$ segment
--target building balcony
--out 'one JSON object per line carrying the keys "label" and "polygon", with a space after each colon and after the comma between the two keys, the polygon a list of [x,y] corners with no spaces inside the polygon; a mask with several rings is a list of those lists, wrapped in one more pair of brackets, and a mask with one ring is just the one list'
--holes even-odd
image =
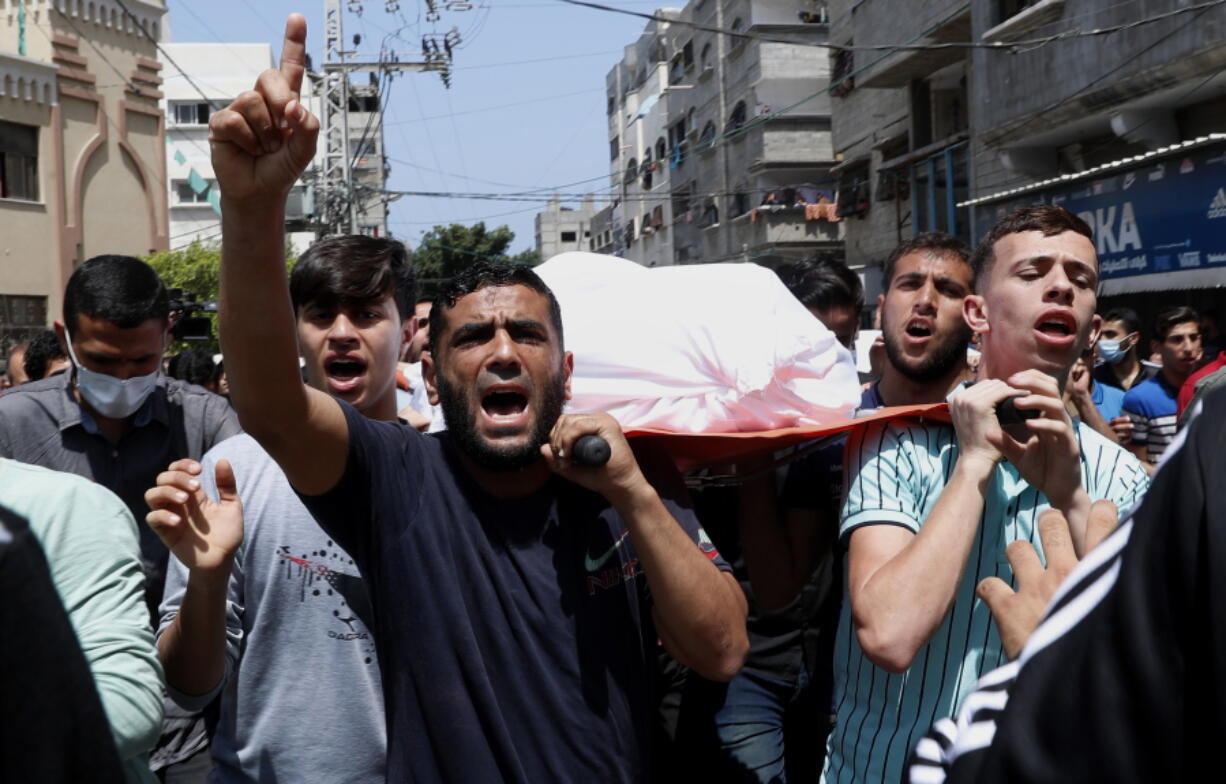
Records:
{"label": "building balcony", "polygon": [[769,248],[789,247],[800,248],[817,248],[836,245],[842,241],[842,222],[830,220],[829,212],[825,217],[815,217],[814,211],[808,210],[808,220],[805,206],[776,206],[768,208],[759,208],[732,219],[732,225],[741,238],[740,242],[755,250]]}

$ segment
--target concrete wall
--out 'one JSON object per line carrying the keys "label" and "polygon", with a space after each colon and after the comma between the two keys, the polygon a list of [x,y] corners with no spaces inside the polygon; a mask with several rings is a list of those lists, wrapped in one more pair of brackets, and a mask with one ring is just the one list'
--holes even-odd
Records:
{"label": "concrete wall", "polygon": [[[128,0],[127,6],[139,21],[133,21],[114,0],[97,0],[93,2],[33,0],[26,1],[26,56],[19,55],[17,1],[0,1],[0,119],[38,127],[39,192],[37,201],[0,199],[0,293],[46,296],[48,320],[58,317],[64,284],[76,265],[90,256],[106,253],[141,255],[166,248],[168,231],[163,115],[158,103],[161,81],[155,46],[165,10],[162,2]],[[43,81],[31,90],[30,74],[41,74]]]}

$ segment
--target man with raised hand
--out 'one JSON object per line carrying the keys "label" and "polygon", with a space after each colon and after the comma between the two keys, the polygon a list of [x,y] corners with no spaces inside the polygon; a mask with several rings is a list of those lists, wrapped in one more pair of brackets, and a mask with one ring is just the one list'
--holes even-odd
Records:
{"label": "man with raised hand", "polygon": [[[1101,321],[1095,313],[1098,264],[1089,226],[1062,208],[1040,205],[1010,212],[988,234],[972,254],[973,292],[964,299],[963,316],[982,343],[980,382],[955,392],[949,400],[953,425],[885,423],[871,425],[850,437],[846,458],[849,483],[839,535],[848,547],[847,588],[835,651],[837,724],[829,740],[825,781],[898,781],[907,755],[935,717],[952,714],[980,675],[1002,663],[1006,654],[987,607],[975,597],[976,584],[990,576],[1012,578],[1004,547],[1013,540],[1027,540],[1041,550],[1037,519],[1049,506],[1065,514],[1079,552],[1084,545],[1090,502],[1104,497],[1127,509],[1147,486],[1147,474],[1133,455],[1067,414],[1060,392],[1070,367],[1097,333]],[[1001,424],[997,407],[1011,397],[1017,409],[1039,415],[1021,425]]]}
{"label": "man with raised hand", "polygon": [[[213,782],[284,781],[342,781],[358,784],[383,782],[386,747],[382,693],[370,626],[370,600],[352,558],[326,534],[299,500],[278,466],[253,438],[244,434],[224,441],[199,463],[187,460],[174,463],[145,496],[154,511],[146,518],[172,552],[157,646],[173,699],[183,707],[195,711],[221,694],[219,723],[212,739]],[[382,421],[396,421],[395,369],[398,357],[412,335],[415,280],[406,249],[398,240],[344,235],[316,241],[294,265],[289,291],[308,384],[352,405],[360,414]],[[311,724],[286,720],[286,716],[310,717]],[[304,677],[317,683],[313,689],[300,688]]]}
{"label": "man with raised hand", "polygon": [[[561,416],[574,360],[564,351],[557,299],[529,268],[479,264],[456,280],[431,313],[431,351],[425,355],[425,379],[447,418],[447,433],[428,437],[407,426],[372,421],[327,394],[303,386],[298,375],[293,321],[282,260],[284,203],[289,188],[312,158],[319,125],[297,99],[304,68],[306,20],[295,14],[289,18],[280,70],[264,72],[255,86],[210,121],[213,164],[222,192],[221,334],[234,406],[250,434],[271,454],[321,525],[354,559],[367,582],[388,717],[388,780],[436,781],[643,780],[653,662],[647,656],[658,635],[677,658],[708,677],[728,679],[738,670],[746,647],[744,600],[721,558],[699,543],[704,540],[673,467],[637,458],[611,416]],[[612,449],[607,465],[587,468],[571,461],[575,441],[583,435],[600,435]]]}

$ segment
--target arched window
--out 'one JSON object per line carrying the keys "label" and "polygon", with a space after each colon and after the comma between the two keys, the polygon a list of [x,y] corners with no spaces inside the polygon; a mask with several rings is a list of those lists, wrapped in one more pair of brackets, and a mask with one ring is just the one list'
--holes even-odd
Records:
{"label": "arched window", "polygon": [[700,64],[703,71],[704,71],[714,68],[713,59],[712,47],[710,43],[706,43],[702,48],[700,56]]}
{"label": "arched window", "polygon": [[743,21],[741,17],[736,17],[733,21],[730,27],[731,31],[737,32],[741,31],[743,25]]}
{"label": "arched window", "polygon": [[727,129],[729,131],[734,131],[739,129],[744,126],[747,118],[747,109],[744,101],[739,101],[735,106],[729,118]]}
{"label": "arched window", "polygon": [[708,121],[703,127],[699,140],[699,144],[705,146],[713,146],[717,131],[713,121]]}
{"label": "arched window", "polygon": [[644,152],[644,158],[640,167],[642,178],[642,189],[649,190],[652,188],[653,180],[653,173],[655,166],[652,157],[652,152],[650,148]]}
{"label": "arched window", "polygon": [[627,185],[631,184],[636,179],[638,172],[638,164],[636,158],[631,158],[628,163],[625,172],[623,180],[624,184]]}

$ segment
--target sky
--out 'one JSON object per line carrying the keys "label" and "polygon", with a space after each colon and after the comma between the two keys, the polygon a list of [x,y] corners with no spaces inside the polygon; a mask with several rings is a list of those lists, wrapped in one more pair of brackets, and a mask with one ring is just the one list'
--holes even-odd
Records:
{"label": "sky", "polygon": [[[608,173],[608,140],[604,90],[605,76],[642,31],[646,19],[568,5],[557,0],[472,0],[468,11],[447,11],[448,0],[436,0],[442,18],[437,22],[425,22],[425,0],[401,0],[398,13],[388,13],[386,0],[342,0],[342,9],[361,4],[362,14],[344,13],[345,39],[361,34],[357,60],[377,60],[382,40],[398,52],[400,60],[420,60],[421,35],[458,28],[462,40],[454,53],[452,86],[446,90],[437,73],[405,73],[393,79],[386,101],[384,139],[391,166],[388,189],[439,192],[508,192],[542,188],[574,193],[601,188]],[[317,69],[322,62],[323,4],[317,0],[167,0],[172,42],[270,43],[279,57],[285,16],[297,10],[308,19],[308,48]],[[507,224],[516,233],[511,252],[534,248],[533,220],[543,203],[404,196],[390,205],[389,230],[412,247],[435,224],[486,222],[487,228]],[[655,0],[605,0],[607,4],[648,13],[661,4]]]}

